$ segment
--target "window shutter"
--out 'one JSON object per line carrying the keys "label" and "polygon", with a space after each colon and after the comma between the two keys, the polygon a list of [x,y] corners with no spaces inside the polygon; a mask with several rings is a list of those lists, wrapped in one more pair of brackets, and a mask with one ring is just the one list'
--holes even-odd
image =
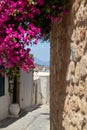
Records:
{"label": "window shutter", "polygon": [[[3,96],[5,91],[5,78],[1,76],[3,75],[0,74],[0,96]],[[1,65],[0,67],[1,69]]]}

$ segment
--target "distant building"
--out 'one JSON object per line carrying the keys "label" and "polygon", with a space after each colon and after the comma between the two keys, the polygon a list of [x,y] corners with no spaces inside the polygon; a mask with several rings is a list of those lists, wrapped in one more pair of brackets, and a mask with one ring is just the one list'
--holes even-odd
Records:
{"label": "distant building", "polygon": [[44,66],[43,64],[43,66],[36,64],[35,65],[35,69],[33,70],[38,71],[49,71],[49,66]]}
{"label": "distant building", "polygon": [[[33,85],[34,89],[34,93],[33,100],[35,105],[35,103],[40,104],[44,104],[49,103],[49,85],[50,87],[49,82],[49,77],[50,75],[49,68],[45,68],[44,66],[36,66],[34,72],[34,87]],[[35,102],[35,101],[37,97],[37,102]],[[36,95],[38,96],[35,96]]]}

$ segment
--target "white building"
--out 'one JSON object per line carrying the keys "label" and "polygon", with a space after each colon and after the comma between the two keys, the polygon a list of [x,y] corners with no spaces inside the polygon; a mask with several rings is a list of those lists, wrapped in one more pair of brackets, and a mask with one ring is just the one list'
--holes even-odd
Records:
{"label": "white building", "polygon": [[20,84],[20,99],[19,103],[21,108],[24,109],[30,107],[32,104],[32,100],[33,86],[33,72],[31,71],[28,73],[21,71],[21,75],[20,82],[21,86]]}
{"label": "white building", "polygon": [[[17,81],[19,82],[16,89],[17,89],[16,94],[16,99],[19,104],[21,109],[25,109],[31,107],[32,105],[36,105],[49,103],[49,72],[34,72],[34,80],[33,77],[33,72],[31,71],[28,73],[24,73],[26,72],[21,71],[21,76],[19,80]],[[8,79],[7,77],[3,78],[2,79],[0,75],[0,120],[1,120],[7,117],[9,113],[9,106],[12,102],[12,98],[13,97],[9,96],[9,92]]]}
{"label": "white building", "polygon": [[49,74],[50,76],[49,72],[43,71],[39,72],[34,72],[34,87],[33,102],[35,104],[44,104],[49,103]]}
{"label": "white building", "polygon": [[1,120],[7,117],[8,113],[9,103],[9,99],[8,86],[8,81],[6,77],[5,78],[5,79],[1,77],[1,74],[0,76],[0,120]]}
{"label": "white building", "polygon": [[[20,82],[19,80],[20,84],[17,89],[16,98],[17,96],[17,101],[19,104],[21,109],[24,109],[31,106],[32,104],[32,100],[33,84],[33,72],[31,71],[28,73],[26,73],[22,71],[21,72]],[[8,87],[9,89],[8,84],[8,79],[7,77],[3,78],[2,79],[0,75],[0,120],[1,120],[7,117],[9,113],[9,106],[11,103],[11,99],[9,95],[9,92],[8,89],[9,91]]]}
{"label": "white building", "polygon": [[49,75],[50,77],[49,72],[40,72],[38,73],[40,80],[41,86],[42,100],[42,104],[50,103],[49,102],[49,94],[50,96],[49,91],[49,86],[50,88],[49,81]]}

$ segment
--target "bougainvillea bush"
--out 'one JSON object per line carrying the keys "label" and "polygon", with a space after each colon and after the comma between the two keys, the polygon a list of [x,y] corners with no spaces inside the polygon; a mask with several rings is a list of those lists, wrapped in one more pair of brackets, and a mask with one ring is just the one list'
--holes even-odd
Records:
{"label": "bougainvillea bush", "polygon": [[51,25],[56,22],[61,22],[63,15],[66,15],[68,12],[67,7],[68,9],[69,4],[69,0],[0,0],[0,66],[3,66],[1,70],[1,72],[7,72],[8,74],[8,70],[13,70],[14,73],[16,73],[15,68],[20,68],[24,70],[25,71],[27,71],[33,68],[34,68],[33,58],[30,55],[30,51],[29,47],[27,48],[26,47],[27,44],[29,46],[33,40],[33,44],[37,44],[39,39],[40,39],[48,33],[49,33],[51,29]]}

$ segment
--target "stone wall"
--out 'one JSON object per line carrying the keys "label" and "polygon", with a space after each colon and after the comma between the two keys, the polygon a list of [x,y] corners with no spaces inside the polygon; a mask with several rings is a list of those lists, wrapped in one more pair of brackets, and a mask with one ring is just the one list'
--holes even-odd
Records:
{"label": "stone wall", "polygon": [[50,92],[51,96],[50,100],[51,116],[51,130],[87,130],[87,0],[74,0],[71,4],[71,9],[69,14],[63,18],[62,23],[53,25],[51,33],[51,76],[50,81],[51,85]]}

